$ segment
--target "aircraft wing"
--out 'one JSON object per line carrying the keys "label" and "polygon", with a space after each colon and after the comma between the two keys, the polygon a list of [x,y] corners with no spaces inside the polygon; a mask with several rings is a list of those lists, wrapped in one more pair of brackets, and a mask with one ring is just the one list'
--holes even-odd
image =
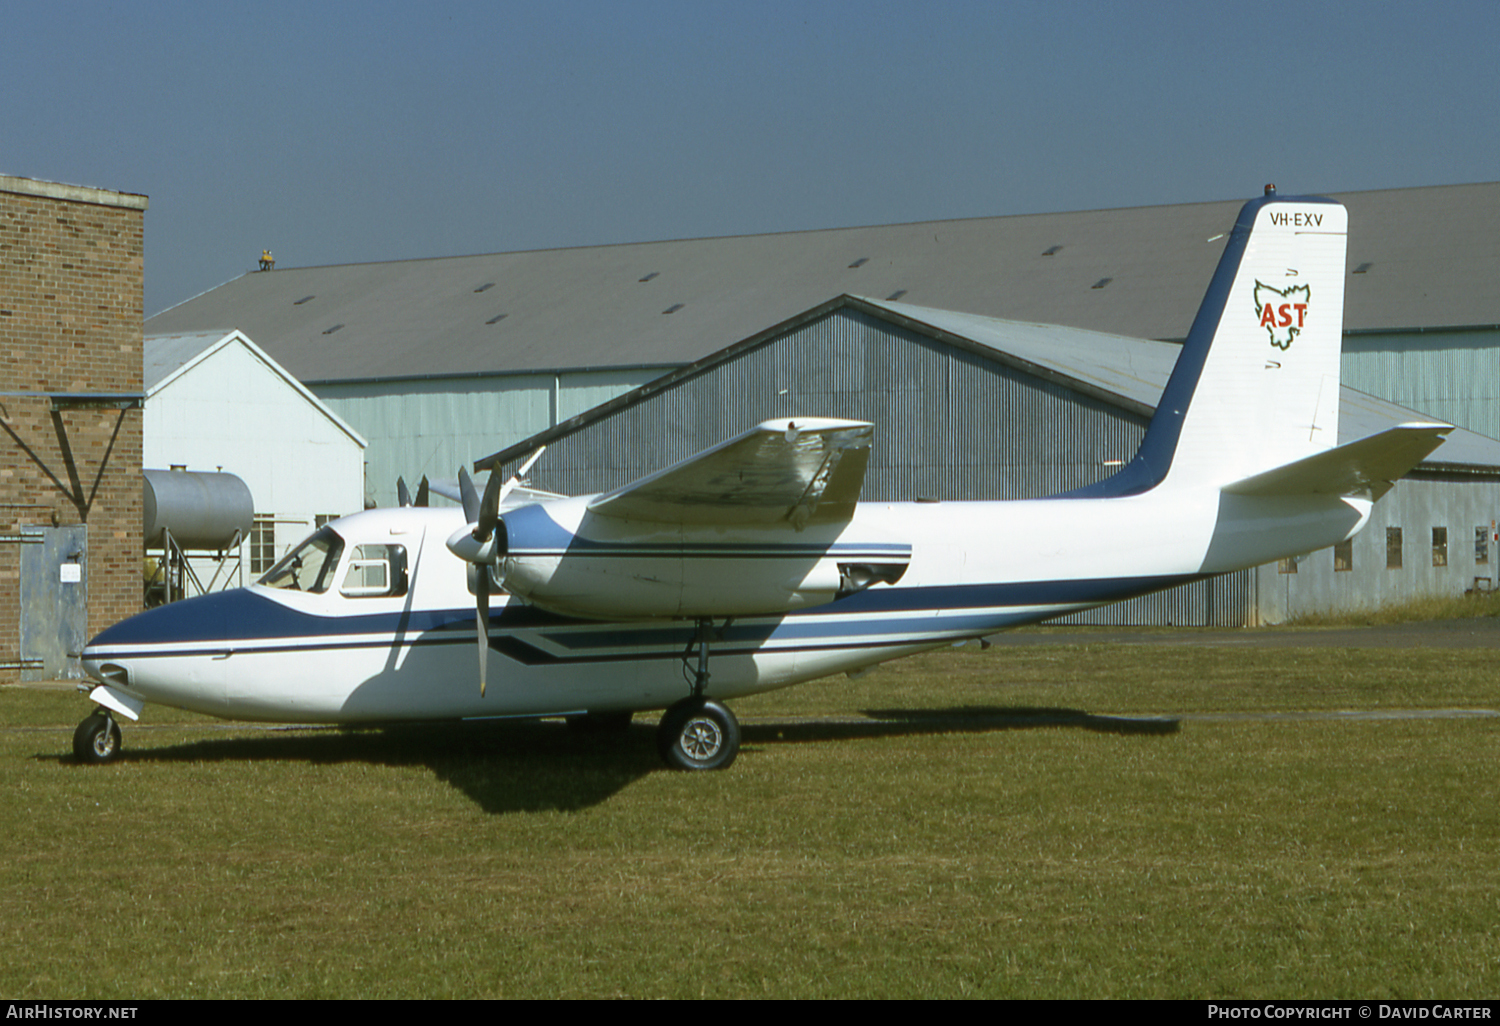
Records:
{"label": "aircraft wing", "polygon": [[1225,486],[1223,491],[1241,495],[1266,496],[1329,494],[1366,497],[1374,500],[1385,494],[1394,484],[1441,444],[1447,434],[1453,430],[1451,425],[1432,423],[1408,423],[1298,460]]}
{"label": "aircraft wing", "polygon": [[825,523],[851,519],[863,480],[873,438],[871,423],[825,418],[794,418],[768,421],[699,454],[596,498],[588,508],[595,514],[649,522],[712,525],[766,525],[786,521],[800,530],[809,523]]}
{"label": "aircraft wing", "polygon": [[[558,493],[517,485],[506,494],[499,507],[502,512],[525,505],[545,502],[567,497]],[[461,490],[457,479],[440,479],[429,482],[431,492],[458,503],[462,502]]]}

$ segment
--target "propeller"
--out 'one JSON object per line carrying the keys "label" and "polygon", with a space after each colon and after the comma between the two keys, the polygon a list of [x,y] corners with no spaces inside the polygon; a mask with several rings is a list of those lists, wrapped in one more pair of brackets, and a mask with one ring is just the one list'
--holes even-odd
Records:
{"label": "propeller", "polygon": [[447,545],[452,552],[475,565],[478,572],[475,584],[476,608],[476,637],[478,649],[480,691],[483,698],[486,688],[491,567],[500,565],[505,549],[504,527],[499,512],[504,498],[520,484],[521,478],[540,456],[543,450],[538,448],[515,475],[506,480],[492,470],[482,497],[465,467],[459,470],[459,494],[467,524],[448,538]]}
{"label": "propeller", "polygon": [[476,547],[474,553],[477,573],[475,586],[476,606],[476,633],[481,698],[485,695],[486,685],[491,569],[492,561],[495,557],[494,546],[490,545],[499,519],[498,510],[502,480],[498,474],[492,473],[481,499],[467,470],[460,467],[459,476],[460,494],[466,518],[469,522],[468,533]]}
{"label": "propeller", "polygon": [[396,484],[399,507],[427,507],[429,503],[429,482],[425,473],[421,479],[414,501],[409,488],[403,478],[399,476]]}

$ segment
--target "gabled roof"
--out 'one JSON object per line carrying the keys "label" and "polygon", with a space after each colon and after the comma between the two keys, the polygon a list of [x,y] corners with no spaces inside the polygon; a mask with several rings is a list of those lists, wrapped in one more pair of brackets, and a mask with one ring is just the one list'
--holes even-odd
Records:
{"label": "gabled roof", "polygon": [[363,449],[369,445],[365,439],[244,334],[238,331],[213,331],[172,335],[146,335],[143,340],[143,377],[147,402],[163,389],[228,347],[237,346],[242,347]]}
{"label": "gabled roof", "polygon": [[[774,341],[796,328],[846,308],[867,313],[927,337],[1067,387],[1149,419],[1154,412],[1182,348],[1177,343],[1140,339],[1059,326],[1013,321],[846,295],[818,306],[476,462],[475,471],[502,466],[524,458],[540,446],[562,438],[729,361],[748,350]],[[1353,441],[1403,423],[1432,421],[1426,415],[1342,385],[1340,406],[1339,443]],[[1458,427],[1421,467],[1430,470],[1493,473],[1500,465],[1500,442]]]}
{"label": "gabled roof", "polygon": [[[148,333],[196,332],[234,325],[256,338],[298,378],[311,383],[687,364],[842,293],[858,293],[1010,320],[1044,322],[1156,340],[1185,337],[1242,200],[1209,203],[959,220],[828,230],[251,272],[147,320]],[[1346,330],[1500,326],[1500,183],[1341,193],[1351,221]]]}

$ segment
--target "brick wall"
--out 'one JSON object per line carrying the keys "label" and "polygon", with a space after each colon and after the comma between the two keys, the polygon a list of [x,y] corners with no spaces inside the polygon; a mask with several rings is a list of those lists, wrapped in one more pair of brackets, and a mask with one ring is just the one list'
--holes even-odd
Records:
{"label": "brick wall", "polygon": [[[138,393],[142,392],[143,224],[146,197],[0,176],[0,393]],[[141,609],[142,541],[141,410],[102,407],[86,402],[0,394],[0,536],[17,534],[23,525],[88,524],[89,635]],[[21,545],[0,543],[0,665],[18,660],[20,623],[19,572]],[[16,679],[17,671],[0,669],[0,681]]]}

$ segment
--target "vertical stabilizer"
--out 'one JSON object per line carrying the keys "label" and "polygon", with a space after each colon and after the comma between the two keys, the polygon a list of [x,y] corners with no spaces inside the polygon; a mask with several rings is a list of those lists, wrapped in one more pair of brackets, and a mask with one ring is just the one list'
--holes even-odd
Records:
{"label": "vertical stabilizer", "polygon": [[1137,457],[1118,475],[1073,495],[1135,494],[1158,485],[1223,485],[1334,447],[1338,442],[1339,377],[1343,322],[1347,212],[1342,205],[1321,197],[1281,198],[1268,188],[1267,195],[1243,206]]}
{"label": "vertical stabilizer", "polygon": [[[1167,481],[1183,478],[1192,483],[1227,483],[1338,445],[1338,413],[1348,213],[1340,204],[1317,198],[1281,199],[1272,195],[1245,205],[1151,427],[1155,433],[1161,413],[1185,407]],[[1186,380],[1192,368],[1181,365],[1191,357],[1202,362],[1194,381]]]}

